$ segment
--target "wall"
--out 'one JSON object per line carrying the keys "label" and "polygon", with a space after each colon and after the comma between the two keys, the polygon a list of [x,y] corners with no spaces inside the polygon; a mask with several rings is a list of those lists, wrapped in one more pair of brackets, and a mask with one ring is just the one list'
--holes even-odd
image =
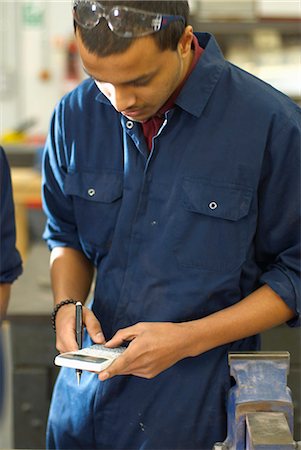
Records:
{"label": "wall", "polygon": [[37,123],[29,130],[38,134],[46,134],[48,127],[49,121],[54,105],[67,89],[64,81],[66,66],[66,47],[69,41],[73,36],[73,30],[71,6],[71,1],[67,0],[27,1],[11,1],[1,1],[0,8],[0,134],[25,122],[32,119]]}

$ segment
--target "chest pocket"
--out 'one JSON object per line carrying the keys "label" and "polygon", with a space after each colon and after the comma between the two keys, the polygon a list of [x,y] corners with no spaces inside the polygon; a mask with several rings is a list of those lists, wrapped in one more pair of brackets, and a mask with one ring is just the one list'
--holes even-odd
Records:
{"label": "chest pocket", "polygon": [[176,246],[175,250],[178,261],[182,266],[212,271],[226,271],[233,270],[241,264],[245,256],[250,224],[248,216],[253,192],[251,188],[231,184],[213,183],[206,180],[185,177],[183,181],[181,192],[181,201],[178,218],[175,229]]}
{"label": "chest pocket", "polygon": [[99,173],[83,172],[78,173],[71,173],[66,176],[64,187],[66,194],[72,196],[75,218],[82,244],[88,251],[92,247],[98,254],[98,256],[102,256],[109,250],[121,203],[123,188],[123,173],[117,172],[103,172]]}

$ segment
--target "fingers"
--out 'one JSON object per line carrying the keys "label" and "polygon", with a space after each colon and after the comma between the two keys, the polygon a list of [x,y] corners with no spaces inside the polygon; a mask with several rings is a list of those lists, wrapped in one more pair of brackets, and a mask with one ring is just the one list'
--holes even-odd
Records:
{"label": "fingers", "polygon": [[126,350],[106,369],[99,374],[99,379],[103,381],[116,375],[127,375],[129,374],[149,379],[154,377],[182,359],[188,356],[185,350],[185,338],[187,331],[181,325],[174,323],[139,323],[127,328],[119,330],[106,345],[108,347],[115,347],[120,345],[125,341],[131,341]]}
{"label": "fingers", "polygon": [[87,331],[93,341],[94,342],[98,344],[104,344],[105,342],[105,338],[104,336],[99,322],[92,311],[85,307],[83,309],[83,320],[85,325],[87,329]]}
{"label": "fingers", "polygon": [[[56,319],[56,348],[60,353],[72,351],[76,351],[78,347],[76,340],[75,329],[75,310],[74,305],[66,305],[59,310]],[[87,329],[87,331],[93,341],[98,344],[102,344],[106,342],[99,322],[91,310],[83,306],[83,322]]]}
{"label": "fingers", "polygon": [[139,339],[137,339],[144,329],[144,323],[139,323],[132,326],[118,330],[114,336],[104,346],[112,348],[122,345],[124,342],[132,341],[124,352],[107,368],[99,374],[99,379],[103,381],[116,375],[133,375],[148,378],[152,378],[148,372],[150,368],[144,363],[147,361],[143,361],[143,344],[139,343]]}
{"label": "fingers", "polygon": [[[132,363],[133,359],[128,357],[128,349],[123,353],[106,369],[99,374],[99,380],[103,381],[116,375],[124,375],[132,373],[129,369],[130,364]],[[105,346],[109,348],[115,348],[122,345],[125,341],[132,341],[137,335],[139,331],[139,326],[138,324],[128,327],[127,328],[118,330],[114,336],[110,340],[105,343]]]}
{"label": "fingers", "polygon": [[57,350],[61,353],[69,351],[74,351],[78,349],[76,341],[75,332],[75,310],[74,305],[65,305],[61,308],[60,308],[56,316],[56,346]]}
{"label": "fingers", "polygon": [[138,323],[136,324],[123,329],[118,330],[115,334],[111,339],[107,341],[105,345],[110,348],[118,347],[127,341],[127,342],[131,341],[137,337],[143,330],[143,325],[142,323]]}
{"label": "fingers", "polygon": [[116,375],[123,375],[130,374],[130,370],[127,370],[131,361],[127,358],[126,351],[121,355],[107,368],[103,371],[99,373],[99,378],[101,381],[105,381],[107,379],[111,378]]}
{"label": "fingers", "polygon": [[108,367],[100,373],[98,378],[102,381],[104,381],[117,375],[133,375],[138,377],[142,377],[148,379],[155,377],[160,371],[153,369],[146,361],[144,363],[140,361],[138,355],[133,355],[132,349],[129,348],[121,355]]}

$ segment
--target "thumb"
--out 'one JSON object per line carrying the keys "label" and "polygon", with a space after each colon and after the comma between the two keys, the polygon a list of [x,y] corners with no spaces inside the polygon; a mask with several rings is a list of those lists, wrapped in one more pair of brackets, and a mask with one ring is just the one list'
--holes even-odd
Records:
{"label": "thumb", "polygon": [[101,344],[105,343],[105,338],[102,331],[101,326],[98,320],[94,314],[93,312],[86,308],[84,308],[84,322],[88,333],[92,340],[96,343]]}
{"label": "thumb", "polygon": [[119,329],[111,339],[106,342],[106,346],[110,348],[118,347],[127,341],[131,341],[136,338],[137,333],[136,328],[137,330],[137,325],[133,325],[135,326],[126,327],[128,328]]}

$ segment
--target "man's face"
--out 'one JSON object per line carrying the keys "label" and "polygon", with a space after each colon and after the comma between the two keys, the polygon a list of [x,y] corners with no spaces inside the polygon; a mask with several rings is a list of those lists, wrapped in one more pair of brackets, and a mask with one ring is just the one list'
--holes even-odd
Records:
{"label": "man's face", "polygon": [[[185,76],[191,60],[192,51],[187,49],[187,38],[184,45],[180,42],[176,51],[167,50],[161,51],[156,44],[155,40],[150,36],[139,38],[123,53],[101,57],[88,52],[77,33],[78,46],[84,69],[95,81],[99,89],[109,100],[115,109],[130,119],[139,122],[147,120],[155,114],[171,95]],[[191,43],[189,36],[188,41]]]}

